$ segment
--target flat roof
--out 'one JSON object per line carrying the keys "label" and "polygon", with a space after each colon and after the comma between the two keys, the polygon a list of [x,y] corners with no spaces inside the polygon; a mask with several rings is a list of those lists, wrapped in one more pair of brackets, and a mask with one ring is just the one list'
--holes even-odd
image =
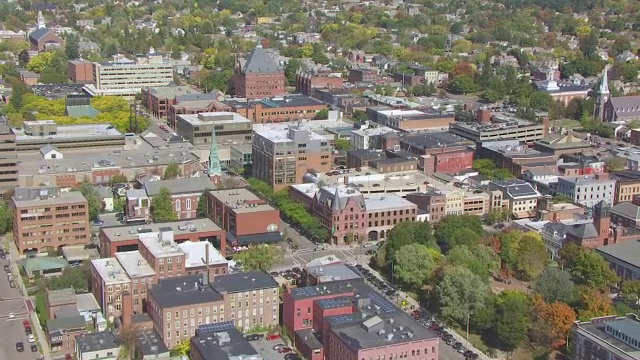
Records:
{"label": "flat roof", "polygon": [[141,233],[138,236],[139,240],[155,258],[170,256],[176,256],[183,255],[182,251],[178,247],[174,240],[173,234],[171,230],[165,231],[161,228],[159,232]]}
{"label": "flat roof", "polygon": [[387,210],[402,209],[413,208],[417,209],[417,205],[407,200],[396,194],[392,193],[388,193],[384,194],[370,194],[366,195],[364,200],[367,211],[376,211]]}
{"label": "flat roof", "polygon": [[192,94],[202,94],[202,92],[190,86],[178,86],[174,85],[172,86],[167,86],[153,87],[149,88],[150,93],[159,97],[172,98],[178,96]]}
{"label": "flat roof", "polygon": [[[261,212],[275,210],[275,208],[268,204],[262,199],[252,192],[245,188],[234,188],[236,189],[211,190],[210,193],[221,202],[227,204],[237,213],[244,213]],[[257,202],[263,202],[261,203],[255,203]]]}
{"label": "flat roof", "polygon": [[162,354],[169,353],[169,350],[163,342],[161,337],[157,334],[155,330],[151,329],[144,329],[142,330],[136,331],[136,350],[140,352],[144,356],[149,356],[158,355]]}
{"label": "flat roof", "polygon": [[208,241],[194,242],[188,241],[177,245],[186,255],[185,262],[185,268],[199,267],[207,265],[206,258],[206,248],[209,247],[209,264],[212,265],[227,264],[228,262],[212,244]]}
{"label": "flat roof", "polygon": [[[79,203],[86,202],[86,200],[80,191],[72,191],[70,192],[60,192],[54,197],[49,197],[42,199],[38,198],[32,199],[22,199],[15,196],[13,198],[14,203],[19,207],[49,206],[60,205],[69,205],[73,203]],[[24,214],[29,216],[33,216],[33,214]]]}
{"label": "flat roof", "polygon": [[171,308],[189,305],[209,303],[220,301],[224,298],[208,284],[202,284],[202,275],[189,275],[179,277],[163,279],[159,280],[158,283],[149,289],[150,294],[161,308]]}
{"label": "flat roof", "polygon": [[297,95],[288,95],[257,100],[244,101],[231,99],[222,102],[234,107],[242,108],[246,108],[253,105],[258,104],[268,108],[293,107],[316,106],[326,105],[326,104],[314,98],[304,95],[295,94]]}
{"label": "flat roof", "polygon": [[243,359],[262,360],[262,357],[237,329],[231,326],[227,329],[214,332],[199,332],[196,336],[191,339],[191,343],[194,350],[200,354],[204,360],[218,360]]}
{"label": "flat roof", "polygon": [[473,144],[469,140],[447,132],[429,132],[429,133],[405,135],[401,137],[400,141],[416,147],[424,149],[439,148],[446,146],[464,146]]}
{"label": "flat roof", "polygon": [[187,234],[196,234],[200,232],[222,231],[223,230],[209,218],[198,218],[196,219],[184,220],[180,221],[159,223],[153,223],[145,225],[120,225],[108,227],[102,227],[101,231],[106,237],[110,241],[114,242],[138,239],[138,234],[142,233],[159,232],[161,228],[169,228],[174,232],[174,237]]}
{"label": "flat roof", "polygon": [[147,277],[155,275],[155,271],[148,263],[144,258],[139,251],[130,251],[126,252],[121,252],[115,253],[115,256],[130,278],[134,278]]}
{"label": "flat roof", "polygon": [[308,134],[308,138],[303,140],[327,140],[327,138],[316,132],[318,131],[316,130],[303,127],[293,127],[290,129],[283,129],[278,127],[264,128],[260,128],[256,129],[254,126],[254,133],[261,136],[270,141],[276,143],[295,143],[295,141],[289,138],[289,134],[290,130],[300,132],[304,132]]}
{"label": "flat roof", "polygon": [[628,318],[616,318],[614,316],[608,317],[596,318],[589,322],[578,322],[578,331],[583,331],[597,338],[604,343],[616,348],[621,353],[615,354],[619,357],[622,353],[626,354],[635,359],[640,358],[640,352],[638,349],[631,346],[609,334],[605,329],[608,326],[612,326],[612,328],[622,327],[623,330],[630,330],[637,333],[638,329],[640,329],[640,325],[637,320],[635,321]]}
{"label": "flat roof", "polygon": [[265,272],[256,271],[254,272],[239,273],[216,276],[211,284],[214,289],[220,292],[232,293],[273,288],[277,288],[278,284],[271,275]]}
{"label": "flat roof", "polygon": [[[94,124],[56,125],[56,134],[46,135],[27,135],[24,128],[11,128],[12,132],[16,135],[16,142],[27,142],[31,140],[64,140],[66,139],[73,140],[88,138],[120,137],[124,138],[124,135],[119,132],[114,126],[109,123],[98,123]],[[44,122],[44,124],[55,124],[55,120],[50,122]],[[35,126],[39,124],[31,124]]]}
{"label": "flat roof", "polygon": [[398,133],[400,132],[396,130],[386,126],[379,126],[379,127],[363,129],[359,129],[351,130],[352,133],[362,136],[377,136],[392,132],[393,133]]}
{"label": "flat roof", "polygon": [[100,258],[100,254],[96,248],[86,248],[85,245],[66,245],[68,246],[63,246],[61,250],[64,258],[68,261],[82,261]]}
{"label": "flat roof", "polygon": [[[144,167],[156,167],[174,162],[180,164],[198,161],[197,157],[192,153],[196,148],[187,143],[173,144],[168,144],[158,148],[154,148],[142,139],[138,139],[138,149],[126,150],[121,148],[111,149],[100,148],[68,149],[61,151],[65,157],[57,159],[44,159],[39,152],[30,152],[18,153],[19,167],[19,176],[29,176],[50,174],[73,173],[80,171],[89,171],[102,168],[121,168],[126,169]],[[193,174],[185,174],[190,176]]]}
{"label": "flat roof", "polygon": [[76,337],[76,346],[79,348],[81,353],[95,352],[98,351],[118,348],[120,344],[116,337],[112,333],[108,331],[101,331],[103,332],[90,333],[79,336]]}
{"label": "flat roof", "polygon": [[314,276],[321,282],[345,280],[361,279],[362,276],[356,269],[349,265],[340,262],[326,265],[315,266],[306,268],[308,274]]}
{"label": "flat roof", "polygon": [[130,282],[130,279],[124,269],[119,262],[114,256],[110,258],[104,258],[91,260],[92,265],[96,270],[106,285],[120,284]]}
{"label": "flat roof", "polygon": [[203,112],[205,113],[193,114],[184,114],[178,115],[178,119],[179,118],[189,123],[194,126],[198,126],[218,124],[243,123],[252,123],[252,121],[241,115],[233,112]]}

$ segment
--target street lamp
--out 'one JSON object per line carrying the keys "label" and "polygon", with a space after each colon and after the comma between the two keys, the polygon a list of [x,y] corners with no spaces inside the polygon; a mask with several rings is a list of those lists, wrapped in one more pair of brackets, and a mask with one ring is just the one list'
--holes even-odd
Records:
{"label": "street lamp", "polygon": [[466,334],[466,346],[468,347],[469,343],[469,339],[468,341],[469,336],[469,332],[470,316],[471,315],[473,314],[473,311],[469,311],[467,314]]}

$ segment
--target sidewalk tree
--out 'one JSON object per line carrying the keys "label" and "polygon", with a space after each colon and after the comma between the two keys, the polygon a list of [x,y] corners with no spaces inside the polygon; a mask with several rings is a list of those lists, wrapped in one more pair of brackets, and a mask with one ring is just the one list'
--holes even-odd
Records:
{"label": "sidewalk tree", "polygon": [[207,204],[207,200],[206,195],[210,190],[211,189],[206,189],[200,196],[198,201],[197,212],[197,217],[207,217],[208,213]]}
{"label": "sidewalk tree", "polygon": [[468,314],[484,306],[489,292],[489,286],[478,276],[465,267],[456,266],[444,269],[441,281],[437,284],[437,291],[442,313],[443,316],[460,324],[465,323]]}
{"label": "sidewalk tree", "polygon": [[239,261],[241,264],[242,270],[246,272],[255,271],[269,271],[282,257],[282,251],[278,246],[263,244],[250,246],[247,250],[242,250],[234,255],[234,260]]}
{"label": "sidewalk tree", "polygon": [[95,186],[85,179],[81,185],[80,184],[79,190],[88,202],[88,210],[90,222],[91,221],[95,220],[99,215],[103,207],[103,203],[99,193],[95,187]]}
{"label": "sidewalk tree", "polygon": [[154,222],[165,222],[174,221],[178,220],[177,214],[174,209],[171,194],[169,190],[165,187],[162,187],[159,191],[159,193],[152,198],[150,209],[151,213],[151,217]]}
{"label": "sidewalk tree", "polygon": [[11,209],[6,203],[0,203],[0,234],[4,234],[10,231],[11,231],[13,222],[12,210]]}

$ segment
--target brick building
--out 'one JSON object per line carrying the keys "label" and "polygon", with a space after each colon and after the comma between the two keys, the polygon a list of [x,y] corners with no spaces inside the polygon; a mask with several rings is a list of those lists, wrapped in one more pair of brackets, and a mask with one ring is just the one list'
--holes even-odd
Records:
{"label": "brick building", "polygon": [[400,148],[404,151],[416,155],[419,159],[418,167],[427,174],[432,174],[436,172],[440,172],[450,174],[457,174],[465,170],[471,169],[473,164],[474,154],[470,147],[472,143],[466,140],[446,132],[435,132],[422,135],[408,135],[401,137],[399,142]]}
{"label": "brick building", "polygon": [[451,124],[455,122],[455,118],[452,114],[444,113],[442,114],[435,111],[424,111],[412,109],[399,109],[386,106],[367,107],[366,112],[370,119],[376,122],[400,131],[409,132],[413,132],[423,130],[446,130]]}
{"label": "brick building", "polygon": [[438,359],[438,336],[417,323],[392,303],[359,280],[327,282],[322,286],[292,288],[283,295],[283,326],[294,338],[293,343],[305,358],[312,360],[341,360],[378,358],[382,356],[434,360]]}
{"label": "brick building", "polygon": [[106,319],[112,322],[122,315],[123,305],[123,292],[129,290],[131,286],[131,280],[120,263],[114,258],[103,258],[101,259],[95,259],[91,261],[91,291],[98,302]]}
{"label": "brick building", "polygon": [[216,111],[230,111],[235,112],[249,119],[256,124],[261,124],[283,122],[290,122],[300,120],[311,120],[315,119],[317,112],[329,108],[326,104],[314,98],[303,95],[285,95],[285,96],[259,100],[242,100],[232,99],[221,102],[214,107]]}
{"label": "brick building", "polygon": [[241,98],[254,99],[267,98],[286,94],[285,85],[286,81],[284,71],[272,57],[266,49],[261,46],[256,46],[243,62],[237,58],[235,66],[234,74],[230,81],[235,96]]}
{"label": "brick building", "polygon": [[21,255],[43,253],[59,250],[66,245],[82,245],[91,243],[89,235],[90,227],[87,201],[80,192],[73,192],[63,193],[54,188],[41,187],[43,188],[16,188],[11,201],[11,207],[13,211],[13,238]]}
{"label": "brick building", "polygon": [[64,40],[57,35],[52,31],[45,28],[39,28],[29,34],[29,38],[30,46],[31,51],[43,52],[51,49],[58,48],[64,48],[65,44]]}
{"label": "brick building", "polygon": [[322,72],[307,71],[309,72],[298,72],[296,76],[296,92],[298,92],[308,96],[312,96],[314,89],[318,88],[321,89],[342,89],[344,84],[341,73]]}
{"label": "brick building", "polygon": [[263,128],[255,130],[252,148],[253,172],[255,177],[268,183],[277,191],[292,184],[302,183],[304,174],[311,168],[319,172],[325,172],[331,169],[332,157],[332,150],[328,140],[323,136],[301,126],[297,126],[286,129],[279,129]]}
{"label": "brick building", "polygon": [[440,192],[433,189],[427,192],[407,194],[406,199],[416,204],[420,210],[424,211],[429,214],[429,220],[431,223],[435,223],[442,219],[447,214],[445,210],[447,201],[445,193]]}
{"label": "brick building", "polygon": [[264,200],[245,188],[212,190],[207,193],[207,203],[208,215],[212,220],[226,231],[226,240],[229,245],[248,245],[253,243],[270,242],[276,242],[282,240],[281,233],[282,227],[279,210],[275,209]]}
{"label": "brick building", "polygon": [[545,166],[554,167],[560,156],[550,152],[542,152],[520,144],[519,140],[505,140],[501,141],[488,141],[477,146],[476,158],[483,158],[492,160],[498,168],[506,168],[513,174],[517,176],[523,175],[528,169],[538,167]]}
{"label": "brick building", "polygon": [[170,107],[178,102],[180,98],[195,98],[203,94],[192,86],[186,86],[168,85],[170,86],[154,87],[145,87],[141,89],[141,101],[143,106],[153,115],[159,118],[163,118],[167,117]]}
{"label": "brick building", "polygon": [[638,349],[640,341],[640,323],[636,315],[628,315],[624,317],[619,317],[612,315],[590,319],[590,321],[576,321],[570,332],[570,342],[574,348],[569,359],[574,360],[605,359],[630,360],[637,359]]}
{"label": "brick building", "polygon": [[76,84],[86,84],[94,82],[94,74],[93,63],[91,62],[80,60],[69,60],[68,63],[68,68],[69,76],[72,82]]}
{"label": "brick building", "polygon": [[354,84],[363,82],[372,83],[376,83],[378,79],[378,74],[377,70],[373,69],[359,68],[354,69],[350,69],[348,77],[349,82]]}
{"label": "brick building", "polygon": [[633,201],[634,196],[640,194],[640,171],[634,170],[624,170],[620,171],[615,171],[611,173],[612,178],[616,180],[615,197],[614,203],[624,202],[628,202]]}

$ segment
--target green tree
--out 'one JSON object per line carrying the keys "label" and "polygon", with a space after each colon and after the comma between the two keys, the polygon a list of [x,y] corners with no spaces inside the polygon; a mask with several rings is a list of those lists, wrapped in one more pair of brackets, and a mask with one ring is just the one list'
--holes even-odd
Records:
{"label": "green tree", "polygon": [[525,280],[531,280],[536,278],[549,262],[549,256],[542,239],[539,234],[534,234],[526,233],[521,241],[517,250],[517,254],[516,267],[520,276]]}
{"label": "green tree", "polygon": [[320,120],[324,120],[328,119],[329,111],[328,109],[323,109],[316,112],[315,119]]}
{"label": "green tree", "polygon": [[387,236],[387,242],[385,246],[386,249],[387,261],[391,261],[394,257],[396,252],[401,248],[407,245],[416,243],[425,245],[431,248],[437,248],[432,232],[431,225],[427,222],[402,222],[391,229]]}
{"label": "green tree", "polygon": [[449,85],[449,91],[455,94],[461,94],[463,95],[474,92],[476,89],[476,85],[473,78],[468,75],[459,75],[454,78]]}
{"label": "green tree", "polygon": [[302,64],[300,60],[292,58],[293,59],[290,59],[285,67],[285,75],[287,82],[287,84],[291,86],[295,85],[296,81],[297,72],[301,69]]}
{"label": "green tree", "polygon": [[619,279],[615,272],[611,269],[605,259],[596,252],[586,248],[584,251],[580,252],[576,258],[572,260],[573,264],[570,268],[570,273],[572,274],[574,282],[579,285],[585,285],[591,288],[598,289],[605,289],[607,286],[615,284]]}
{"label": "green tree", "polygon": [[98,217],[100,213],[103,208],[103,202],[101,197],[99,193],[93,184],[86,180],[81,183],[79,190],[87,201],[88,203],[88,210],[90,222],[94,220]]}
{"label": "green tree", "polygon": [[627,160],[623,158],[619,157],[614,157],[607,159],[605,162],[605,168],[609,171],[616,171],[623,170],[627,169]]}
{"label": "green tree", "polygon": [[337,139],[335,143],[335,148],[336,150],[345,151],[350,150],[352,145],[350,141],[346,139]]}
{"label": "green tree", "polygon": [[13,222],[13,216],[11,208],[8,207],[6,203],[0,203],[0,234],[4,234],[10,231],[11,231]]}
{"label": "green tree", "polygon": [[249,247],[250,248],[239,252],[234,255],[234,260],[240,262],[242,270],[245,272],[258,271],[269,271],[275,263],[276,264],[282,257],[282,249],[274,245],[260,244]]}
{"label": "green tree", "polygon": [[394,265],[393,270],[394,279],[400,281],[402,285],[415,290],[419,290],[432,275],[437,263],[438,257],[441,256],[438,251],[421,244],[415,243],[403,246],[394,254],[393,261]]}
{"label": "green tree", "polygon": [[640,280],[629,280],[622,283],[621,292],[622,297],[626,302],[635,306],[640,302]]}
{"label": "green tree", "polygon": [[170,191],[166,187],[162,187],[159,191],[159,193],[152,198],[150,209],[151,213],[151,217],[154,222],[164,222],[175,221],[179,219],[173,205],[172,198]]}
{"label": "green tree", "polygon": [[173,162],[170,162],[165,169],[163,179],[166,180],[171,179],[175,179],[182,175],[179,167],[177,163]]}
{"label": "green tree", "polygon": [[21,81],[17,80],[12,83],[12,93],[10,99],[10,104],[15,111],[18,112],[21,110],[24,103],[24,96],[30,93],[30,91],[26,84]]}
{"label": "green tree", "polygon": [[528,336],[531,326],[532,319],[530,310],[531,306],[530,301],[526,294],[518,291],[511,291],[507,290],[498,295],[495,302],[496,309],[494,322],[496,338],[500,344],[501,348],[511,353],[528,339]]}
{"label": "green tree", "polygon": [[571,274],[554,266],[547,266],[540,274],[533,285],[533,290],[539,294],[546,303],[553,303],[558,301],[570,304],[576,300],[576,291],[575,286],[571,278]]}
{"label": "green tree", "polygon": [[491,225],[502,221],[506,220],[508,217],[507,213],[501,210],[497,209],[493,210],[487,214],[486,219],[487,224]]}
{"label": "green tree", "polygon": [[79,39],[77,35],[69,35],[65,40],[65,51],[66,57],[70,60],[78,59],[80,57],[79,48]]}
{"label": "green tree", "polygon": [[483,307],[489,293],[489,287],[481,278],[466,267],[451,267],[445,269],[441,280],[437,286],[437,291],[441,309],[442,315],[461,324],[465,322],[468,315],[478,309]]}
{"label": "green tree", "polygon": [[196,212],[197,217],[203,217],[201,218],[207,217],[208,213],[207,204],[207,194],[209,191],[209,189],[206,189],[200,196],[198,201],[197,214]]}
{"label": "green tree", "polygon": [[456,246],[450,250],[447,256],[447,263],[455,266],[466,267],[486,282],[488,282],[492,273],[500,268],[500,259],[493,249],[484,245],[474,245],[470,246]]}
{"label": "green tree", "polygon": [[117,184],[127,184],[128,182],[128,178],[123,174],[119,174],[112,176],[110,180],[110,186],[113,186]]}
{"label": "green tree", "polygon": [[172,350],[171,348],[173,354],[174,353],[178,355],[188,355],[191,349],[191,340],[192,339],[189,338],[179,341],[176,345]]}
{"label": "green tree", "polygon": [[484,234],[484,231],[482,227],[482,221],[480,217],[471,215],[447,215],[436,224],[434,234],[438,243],[443,250],[451,249],[457,245],[472,245],[477,243]]}
{"label": "green tree", "polygon": [[27,70],[32,71],[38,73],[42,73],[53,63],[54,59],[54,52],[50,51],[46,51],[48,52],[43,52],[33,57],[31,57],[27,65]]}

